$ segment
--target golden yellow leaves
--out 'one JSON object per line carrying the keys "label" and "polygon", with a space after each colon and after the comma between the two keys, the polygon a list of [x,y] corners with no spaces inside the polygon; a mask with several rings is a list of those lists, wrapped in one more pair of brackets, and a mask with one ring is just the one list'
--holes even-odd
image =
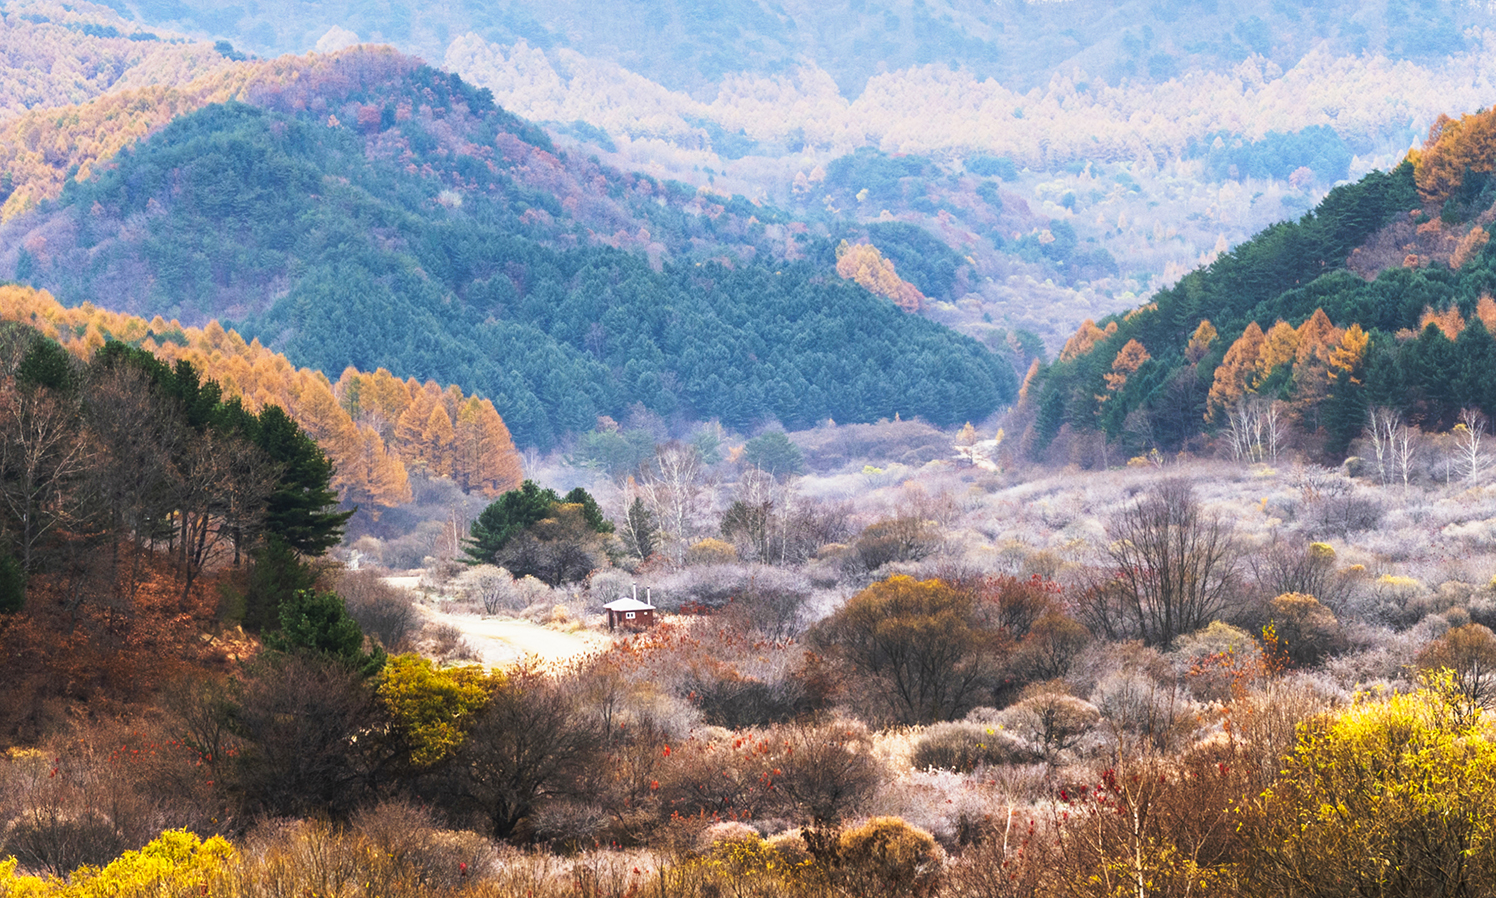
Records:
{"label": "golden yellow leaves", "polygon": [[898,276],[893,262],[885,258],[878,249],[870,244],[851,244],[844,240],[837,248],[837,272],[842,278],[853,281],[873,293],[890,299],[906,312],[917,312],[922,308],[925,297],[915,286],[903,280]]}

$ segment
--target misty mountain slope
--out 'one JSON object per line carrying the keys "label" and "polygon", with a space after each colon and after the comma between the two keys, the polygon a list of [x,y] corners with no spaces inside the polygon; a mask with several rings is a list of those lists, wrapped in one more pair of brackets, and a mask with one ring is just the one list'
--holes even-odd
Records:
{"label": "misty mountain slope", "polygon": [[972,276],[941,320],[986,340],[1019,327],[1040,334],[1054,351],[1082,319],[1117,312],[1274,222],[1302,215],[1339,182],[1395,165],[1441,113],[1470,112],[1488,103],[1496,84],[1489,32],[1471,31],[1463,52],[1401,59],[1376,42],[1365,54],[1346,54],[1324,40],[1286,67],[1260,55],[1214,68],[1184,68],[1168,79],[1097,75],[1095,68],[1061,69],[1037,88],[1002,82],[938,64],[879,73],[858,94],[844,93],[829,72],[810,61],[774,75],[734,75],[712,97],[692,97],[610,63],[571,51],[491,43],[469,33],[450,44],[444,64],[530,119],[543,121],[561,144],[598,154],[610,163],[768,199],[799,216],[899,221],[923,227],[972,260]]}
{"label": "misty mountain slope", "polygon": [[1045,83],[1053,72],[1079,66],[1097,77],[1163,80],[1193,68],[1227,68],[1256,53],[1287,69],[1324,40],[1337,54],[1386,53],[1397,58],[1430,58],[1463,50],[1468,26],[1491,24],[1491,14],[1474,4],[1428,0],[1387,0],[1372,3],[1324,2],[1308,6],[1252,0],[1230,4],[1207,0],[1132,0],[1120,3],[1089,0],[1049,3],[954,0],[741,0],[596,3],[592,0],[514,0],[485,4],[362,4],[300,0],[271,0],[248,6],[224,0],[115,0],[111,5],[149,22],[170,25],[211,38],[226,37],[257,53],[305,52],[332,27],[348,29],[365,41],[387,42],[434,61],[452,40],[470,31],[504,45],[520,40],[545,49],[565,48],[616,63],[674,89],[712,93],[725,76],[740,72],[771,73],[809,60],[832,73],[842,91],[855,98],[869,76],[935,62],[1024,89]]}
{"label": "misty mountain slope", "polygon": [[0,118],[34,109],[76,104],[110,92],[159,84],[177,84],[233,64],[209,44],[189,41],[179,35],[144,26],[102,6],[84,2],[63,3],[52,0],[8,0],[0,5]]}
{"label": "misty mountain slope", "polygon": [[136,314],[176,316],[190,323],[221,317],[297,362],[335,375],[348,365],[455,383],[493,399],[519,444],[550,447],[564,432],[590,430],[599,415],[623,416],[634,403],[668,417],[714,419],[743,430],[771,420],[802,427],[820,420],[870,421],[899,414],[946,425],[984,418],[1015,396],[1017,380],[1007,359],[840,279],[828,266],[774,258],[794,242],[787,225],[765,225],[773,210],[609,170],[552,152],[545,134],[498,108],[462,81],[388,52],[351,51],[335,61],[249,92],[252,103],[218,104],[184,115],[51,203],[0,230],[0,254],[16,278],[53,291],[67,305],[87,301]]}
{"label": "misty mountain slope", "polygon": [[[1337,181],[1394,164],[1440,112],[1467,112],[1488,103],[1496,78],[1489,42],[1496,16],[1483,6],[1437,1],[1315,4],[1176,2],[786,2],[546,3],[403,5],[276,2],[250,7],[211,0],[116,3],[126,13],[260,52],[389,40],[492,90],[499,104],[545,126],[560,145],[621,168],[772,202],[798,219],[831,229],[889,218],[929,230],[969,264],[958,295],[939,295],[927,313],[994,346],[1031,331],[1055,350],[1080,320],[1119,311],[1270,223],[1308,211]],[[923,157],[922,171],[887,192],[860,162],[868,152]],[[834,164],[851,159],[853,177],[837,179]],[[615,242],[639,236],[613,229]]]}

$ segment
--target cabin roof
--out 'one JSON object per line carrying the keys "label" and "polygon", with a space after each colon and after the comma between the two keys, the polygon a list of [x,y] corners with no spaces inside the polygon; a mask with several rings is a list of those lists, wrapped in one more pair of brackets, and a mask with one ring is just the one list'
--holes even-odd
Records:
{"label": "cabin roof", "polygon": [[606,610],[615,611],[628,611],[655,610],[654,606],[630,597],[624,597],[608,603],[603,606]]}

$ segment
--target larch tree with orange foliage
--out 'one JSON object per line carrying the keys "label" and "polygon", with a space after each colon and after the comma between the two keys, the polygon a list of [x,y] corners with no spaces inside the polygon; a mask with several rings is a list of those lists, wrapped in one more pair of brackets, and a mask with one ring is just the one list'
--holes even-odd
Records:
{"label": "larch tree with orange foliage", "polygon": [[1420,333],[1430,325],[1437,327],[1451,343],[1456,341],[1463,330],[1466,323],[1457,306],[1451,304],[1448,308],[1437,312],[1430,307],[1425,308],[1420,318],[1417,330]]}
{"label": "larch tree with orange foliage", "polygon": [[430,467],[424,443],[426,425],[438,404],[431,395],[418,388],[395,424],[393,439],[396,450],[406,462],[409,470],[426,472]]}
{"label": "larch tree with orange foliage", "polygon": [[1097,397],[1102,401],[1121,390],[1125,385],[1130,375],[1134,373],[1151,358],[1145,347],[1136,339],[1132,339],[1119,350],[1110,371],[1104,375],[1107,388],[1107,396]]}
{"label": "larch tree with orange foliage", "polygon": [[1482,294],[1478,300],[1475,312],[1475,317],[1482,322],[1488,332],[1496,337],[1496,301],[1488,294]]}
{"label": "larch tree with orange foliage", "polygon": [[321,376],[304,373],[297,378],[295,403],[293,410],[295,418],[321,447],[336,461],[344,461],[334,480],[336,488],[346,489],[357,475],[357,467],[346,462],[357,457],[362,451],[362,439],[357,428],[333,396],[329,386]]}
{"label": "larch tree with orange foliage", "polygon": [[1464,116],[1456,120],[1442,114],[1430,129],[1429,136],[1422,148],[1408,154],[1414,165],[1415,182],[1424,200],[1430,203],[1441,203],[1462,189],[1467,175],[1496,171],[1496,108]]}
{"label": "larch tree with orange foliage", "polygon": [[1218,332],[1208,319],[1203,319],[1193,333],[1186,347],[1185,356],[1191,364],[1197,364],[1203,359],[1218,336]]}
{"label": "larch tree with orange foliage", "polygon": [[922,308],[925,298],[919,289],[899,277],[892,261],[885,258],[877,248],[869,244],[851,244],[843,240],[836,250],[838,274],[844,279],[851,280],[873,293],[890,299],[902,309],[908,312],[918,312]]}
{"label": "larch tree with orange foliage", "polygon": [[1489,233],[1481,226],[1475,225],[1460,241],[1451,255],[1449,262],[1451,268],[1457,270],[1461,268],[1472,258],[1480,252],[1489,241]]}
{"label": "larch tree with orange foliage", "polygon": [[507,427],[489,400],[472,397],[465,401],[459,412],[456,429],[456,453],[454,465],[454,475],[463,489],[490,497],[495,497],[518,487],[523,479],[520,459]]}
{"label": "larch tree with orange foliage", "polygon": [[1297,355],[1298,337],[1296,329],[1280,319],[1265,333],[1255,364],[1255,373],[1250,380],[1250,388],[1253,392],[1274,393],[1283,388],[1292,374],[1292,367]]}
{"label": "larch tree with orange foliage", "polygon": [[453,472],[453,456],[455,448],[455,432],[445,407],[438,403],[431,409],[421,435],[421,456],[429,471],[440,477],[451,477]]}
{"label": "larch tree with orange foliage", "polygon": [[[430,470],[429,454],[424,441],[433,408],[444,409],[450,430],[470,405],[466,469],[458,470],[457,434],[444,442],[451,457],[445,463],[464,486],[493,496],[515,486],[520,480],[518,455],[505,424],[490,402],[464,396],[459,388],[396,378],[384,368],[366,374],[349,367],[333,385],[320,373],[293,367],[284,357],[211,321],[201,329],[184,327],[177,322],[112,313],[87,304],[66,309],[44,291],[0,285],[0,318],[26,323],[59,342],[75,356],[87,357],[103,343],[105,333],[139,346],[167,363],[186,361],[221,385],[225,398],[239,398],[252,413],[272,404],[288,410],[330,457],[337,471],[336,485],[351,501],[387,506],[409,500],[408,469]],[[417,407],[401,428],[406,410]]]}
{"label": "larch tree with orange foliage", "polygon": [[1329,399],[1325,404],[1322,420],[1328,436],[1326,450],[1333,455],[1343,453],[1360,432],[1366,420],[1367,409],[1362,383],[1365,360],[1370,341],[1369,336],[1356,322],[1345,330],[1338,344],[1330,353],[1328,376]]}
{"label": "larch tree with orange foliage", "polygon": [[1322,309],[1316,309],[1315,313],[1298,328],[1298,348],[1293,367],[1293,390],[1291,400],[1293,412],[1306,430],[1313,431],[1319,428],[1322,404],[1328,396],[1330,359],[1335,348],[1339,345],[1343,332],[1334,326]]}
{"label": "larch tree with orange foliage", "polygon": [[1117,322],[1112,322],[1104,329],[1098,327],[1092,319],[1086,319],[1067,341],[1060,354],[1059,361],[1063,362],[1072,360],[1088,354],[1098,344],[1113,335],[1117,329]]}
{"label": "larch tree with orange foliage", "polygon": [[1244,395],[1252,390],[1254,379],[1257,373],[1257,361],[1262,349],[1265,336],[1260,326],[1254,321],[1249,324],[1242,334],[1227,351],[1221,365],[1216,370],[1213,384],[1208,395],[1207,420],[1212,420],[1219,410],[1231,406]]}
{"label": "larch tree with orange foliage", "polygon": [[1021,405],[1028,398],[1031,385],[1040,372],[1040,363],[1038,358],[1034,358],[1031,362],[1023,379],[1018,395],[1018,401]]}
{"label": "larch tree with orange foliage", "polygon": [[389,451],[377,432],[372,426],[366,424],[359,428],[360,450],[357,457],[358,469],[355,476],[349,478],[351,484],[345,493],[345,498],[356,503],[385,507],[393,507],[410,501],[413,497],[406,469],[398,456]]}

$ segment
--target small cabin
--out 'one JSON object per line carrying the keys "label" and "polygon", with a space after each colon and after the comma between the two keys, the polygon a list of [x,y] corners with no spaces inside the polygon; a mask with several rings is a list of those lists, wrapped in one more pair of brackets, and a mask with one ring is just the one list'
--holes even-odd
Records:
{"label": "small cabin", "polygon": [[621,627],[627,629],[640,629],[652,626],[655,622],[655,606],[632,597],[624,597],[604,605],[610,630]]}

